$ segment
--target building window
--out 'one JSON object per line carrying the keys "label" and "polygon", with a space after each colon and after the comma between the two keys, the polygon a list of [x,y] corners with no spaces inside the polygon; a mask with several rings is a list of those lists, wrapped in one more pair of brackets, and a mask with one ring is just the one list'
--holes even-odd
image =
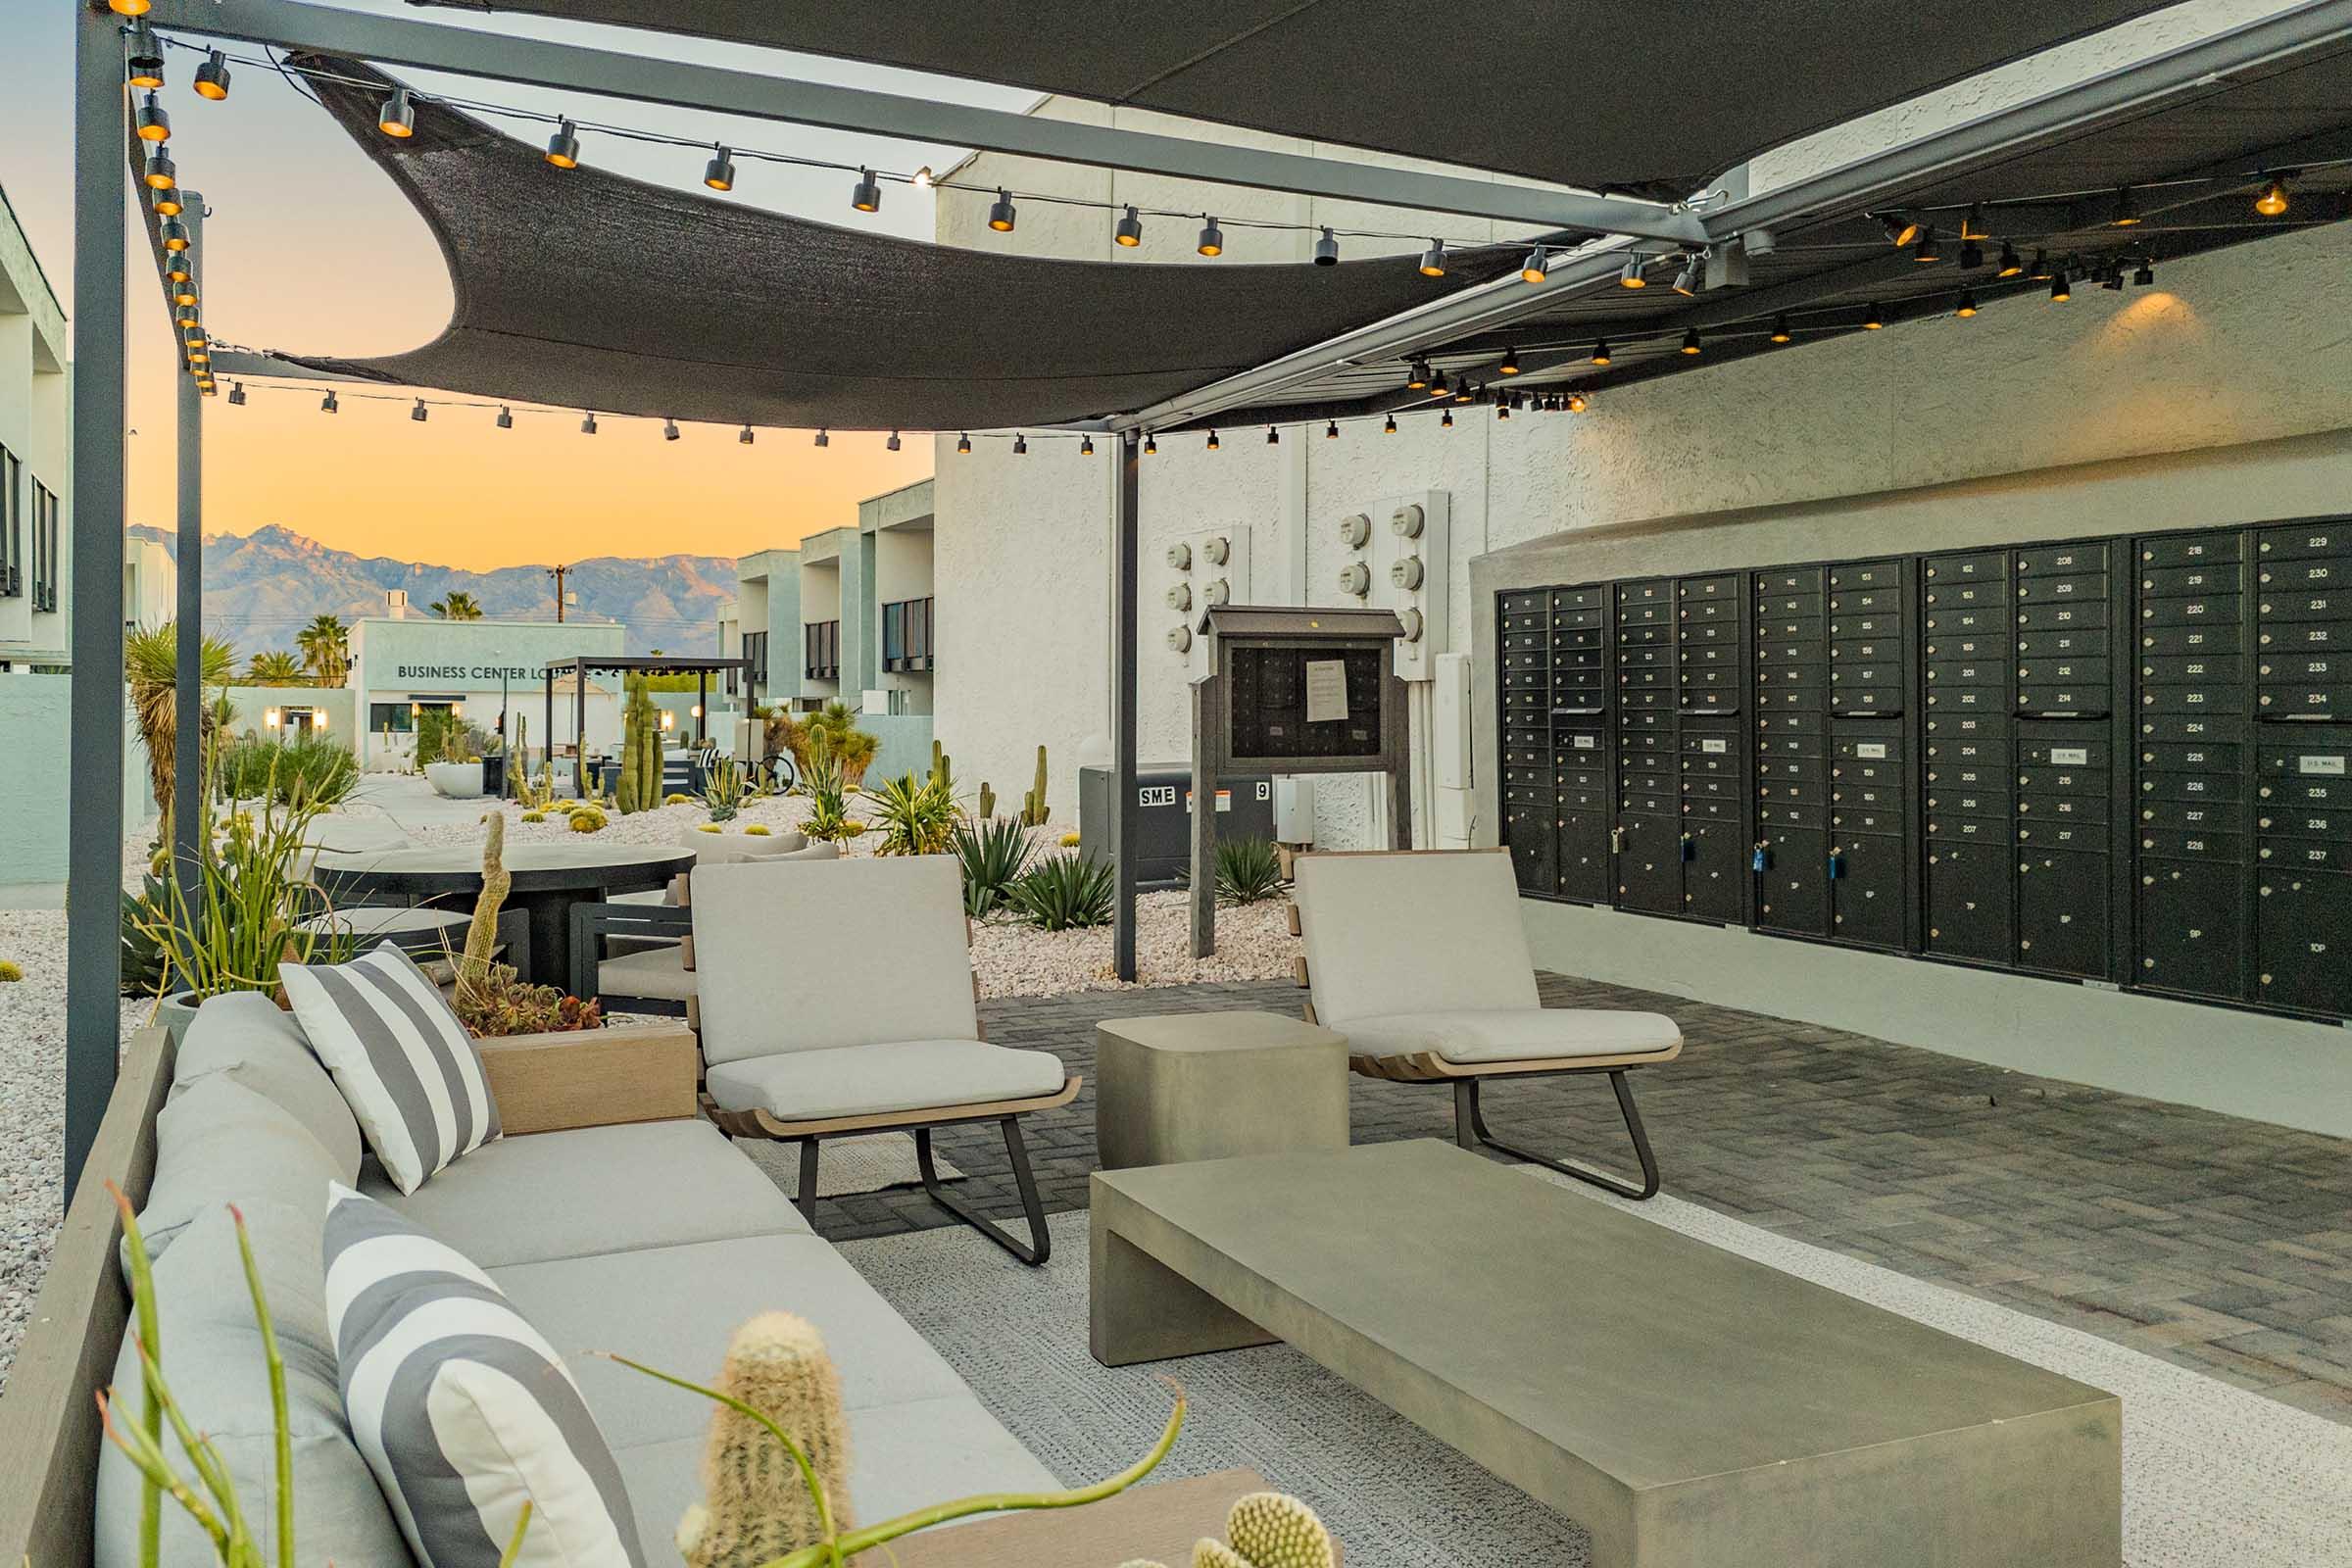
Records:
{"label": "building window", "polygon": [[894,672],[927,672],[935,666],[932,631],[934,599],[926,598],[888,603],[882,606],[883,669]]}
{"label": "building window", "polygon": [[[744,673],[754,697],[768,684],[768,632],[745,633],[742,638],[742,656],[748,663]],[[734,681],[735,672],[729,671],[729,680]]]}
{"label": "building window", "polygon": [[60,565],[59,509],[58,497],[40,482],[34,479],[31,484],[33,550],[33,607],[35,611],[55,612],[58,608]]}
{"label": "building window", "polygon": [[0,447],[0,597],[18,597],[24,593],[24,560],[22,514],[22,462],[4,447]]}
{"label": "building window", "polygon": [[836,619],[824,622],[808,623],[804,626],[805,653],[804,665],[805,678],[816,680],[838,680],[840,673],[839,662],[841,622]]}

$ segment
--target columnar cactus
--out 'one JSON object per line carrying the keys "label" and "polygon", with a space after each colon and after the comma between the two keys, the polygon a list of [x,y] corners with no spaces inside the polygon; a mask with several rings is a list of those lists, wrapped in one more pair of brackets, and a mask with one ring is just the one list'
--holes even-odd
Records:
{"label": "columnar cactus", "polygon": [[1048,781],[1048,748],[1042,744],[1038,747],[1034,787],[1024,795],[1020,823],[1026,827],[1042,826],[1050,818],[1050,808],[1047,803]]}
{"label": "columnar cactus", "polygon": [[463,992],[478,992],[487,980],[497,941],[497,924],[501,910],[511,889],[512,877],[503,864],[504,816],[502,811],[485,812],[486,835],[482,857],[483,884],[468,927],[465,952],[458,969],[457,984]]}
{"label": "columnar cactus", "polygon": [[625,676],[624,732],[614,796],[616,808],[623,815],[656,808],[662,801],[662,760],[659,711],[651,697],[647,678],[639,672]]}
{"label": "columnar cactus", "polygon": [[994,819],[996,800],[992,785],[983,780],[979,788],[978,803],[980,818],[985,821]]}
{"label": "columnar cactus", "polygon": [[[752,1568],[825,1540],[826,1529],[800,1466],[760,1421],[723,1405],[713,1417],[702,1467],[705,1499],[689,1508],[677,1527],[676,1544],[689,1568]],[[792,1313],[770,1312],[753,1318],[737,1329],[715,1387],[717,1391],[762,1413],[799,1446],[822,1490],[834,1534],[850,1530],[848,1429],[837,1373],[813,1325]]]}
{"label": "columnar cactus", "polygon": [[[1226,1523],[1230,1544],[1203,1538],[1196,1544],[1191,1568],[1336,1568],[1337,1552],[1331,1537],[1313,1510],[1294,1496],[1268,1492],[1248,1494],[1236,1501]],[[1158,1564],[1138,1559],[1122,1564],[1120,1568],[1161,1568]]]}

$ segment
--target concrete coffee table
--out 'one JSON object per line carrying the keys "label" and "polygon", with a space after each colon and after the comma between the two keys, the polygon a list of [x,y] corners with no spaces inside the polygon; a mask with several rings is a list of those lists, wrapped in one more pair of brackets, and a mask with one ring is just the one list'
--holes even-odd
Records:
{"label": "concrete coffee table", "polygon": [[1296,1019],[1253,1009],[1108,1019],[1097,1028],[1097,1131],[1100,1162],[1105,1170],[1293,1151],[1345,1149],[1349,1141],[1348,1074],[1344,1036]]}
{"label": "concrete coffee table", "polygon": [[1592,1533],[1592,1568],[1716,1568],[1737,1562],[1872,1568],[1959,1563],[2113,1568],[2121,1561],[2121,1400],[1442,1143],[1418,1141],[1094,1174],[1092,1181],[1092,1351],[1111,1366],[1282,1340]]}

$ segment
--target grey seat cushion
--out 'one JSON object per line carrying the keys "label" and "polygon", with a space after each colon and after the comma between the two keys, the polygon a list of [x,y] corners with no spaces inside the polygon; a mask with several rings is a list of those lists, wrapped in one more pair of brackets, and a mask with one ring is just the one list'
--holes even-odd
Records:
{"label": "grey seat cushion", "polygon": [[270,1200],[323,1210],[328,1184],[343,1180],[338,1162],[293,1113],[222,1073],[201,1077],[175,1092],[157,1115],[155,1172],[138,1221],[152,1256],[164,1256],[195,1217],[224,1202],[246,1203]]}
{"label": "grey seat cushion", "polygon": [[1009,1049],[966,1039],[852,1046],[745,1058],[709,1068],[707,1087],[711,1097],[723,1109],[763,1109],[780,1118],[795,1120],[887,1113],[1032,1098],[1059,1091],[1066,1077],[1062,1061],[1051,1053]]}
{"label": "grey seat cushion", "polygon": [[[1062,1485],[967,1392],[944,1397],[850,1410],[852,1515],[858,1524],[878,1522],[928,1504],[977,1493],[1054,1491]],[[702,1495],[698,1469],[705,1442],[701,1435],[616,1449],[615,1455],[641,1530],[648,1568],[675,1568],[682,1561],[671,1539],[679,1516]],[[885,1552],[868,1554],[887,1562]]]}
{"label": "grey seat cushion", "polygon": [[294,1016],[258,992],[234,992],[207,1000],[185,1031],[174,1059],[174,1096],[200,1080],[218,1074],[273,1102],[294,1116],[328,1151],[346,1184],[356,1178],[363,1150],[358,1121],[324,1066],[315,1057]]}
{"label": "grey seat cushion", "polygon": [[1679,1029],[1670,1017],[1650,1011],[1538,1007],[1488,1009],[1388,1015],[1349,1019],[1344,1029],[1351,1054],[1384,1056],[1433,1053],[1449,1061],[1469,1065],[1575,1057],[1645,1054],[1670,1054],[1683,1043]]}
{"label": "grey seat cushion", "polygon": [[[312,1207],[266,1200],[240,1200],[285,1367],[299,1558],[302,1562],[405,1565],[411,1560],[398,1526],[345,1422],[323,1296],[320,1247],[324,1200]],[[224,1203],[213,1203],[196,1216],[154,1269],[162,1366],[192,1426],[209,1436],[234,1480],[243,1510],[261,1532],[266,1557],[274,1563],[274,1440],[266,1356],[253,1314],[232,1221]],[[93,1561],[97,1568],[132,1568],[138,1561],[139,1473],[110,1443],[98,1454]],[[169,1499],[163,1507],[162,1568],[215,1568],[218,1559],[208,1538]],[[142,1406],[137,1355],[126,1335],[114,1371],[121,1419],[135,1421]],[[165,1443],[185,1475],[194,1475],[170,1434]]]}
{"label": "grey seat cushion", "polygon": [[492,1269],[490,1278],[565,1357],[596,1420],[615,1448],[687,1437],[707,1432],[713,1407],[709,1400],[612,1362],[575,1354],[581,1348],[607,1349],[682,1376],[703,1379],[722,1363],[733,1332],[752,1316],[769,1310],[788,1310],[816,1325],[840,1370],[845,1407],[853,1409],[965,1394],[957,1375],[830,1245],[810,1235],[777,1235],[680,1246]]}
{"label": "grey seat cushion", "polygon": [[371,1163],[363,1173],[359,1190],[383,1201],[486,1268],[757,1235],[808,1233],[808,1225],[772,1182],[706,1120],[680,1119],[512,1137],[484,1146],[443,1170],[415,1194],[402,1196]]}
{"label": "grey seat cushion", "polygon": [[684,967],[682,948],[675,945],[646,948],[602,960],[598,965],[597,988],[600,995],[685,1001],[695,996],[695,975]]}

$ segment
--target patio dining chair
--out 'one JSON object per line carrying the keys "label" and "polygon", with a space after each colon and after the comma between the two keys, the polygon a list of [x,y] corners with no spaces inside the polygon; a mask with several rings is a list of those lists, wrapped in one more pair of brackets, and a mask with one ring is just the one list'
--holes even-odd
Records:
{"label": "patio dining chair", "polygon": [[[1684,1045],[1678,1026],[1663,1014],[1645,1011],[1543,1007],[1521,918],[1518,891],[1506,850],[1303,854],[1296,861],[1292,927],[1304,941],[1298,978],[1312,996],[1304,1016],[1348,1037],[1351,1069],[1364,1076],[1405,1083],[1448,1083],[1453,1088],[1456,1142],[1467,1151],[1483,1146],[1635,1200],[1650,1198],[1660,1186],[1656,1162],[1627,1080],[1629,1071],[1674,1059]],[[1593,1074],[1608,1076],[1642,1173],[1639,1188],[1578,1162],[1551,1158],[1494,1138],[1484,1118],[1480,1090],[1487,1081]]]}
{"label": "patio dining chair", "polygon": [[[573,905],[569,910],[570,995],[602,1002],[607,1010],[683,1016],[697,985],[687,949],[692,924],[684,906],[686,879],[680,875],[665,888],[642,894],[624,894],[608,901]],[[680,837],[695,851],[696,864],[728,863],[780,864],[837,858],[838,848],[829,842],[811,846],[797,832],[760,839],[741,834],[702,834],[688,828]]]}
{"label": "patio dining chair", "polygon": [[[1069,1103],[1081,1086],[1054,1054],[988,1045],[978,1019],[958,861],[948,856],[859,858],[776,869],[759,863],[698,865],[688,880],[696,994],[687,1015],[703,1046],[705,1113],[728,1134],[799,1144],[799,1209],[814,1227],[821,1146],[828,1139],[896,1130],[913,1134],[920,1184],[934,1201],[1032,1267],[1048,1260],[1051,1243],[1019,1123],[1024,1115]],[[936,1127],[993,1121],[1001,1130],[1030,1234],[1026,1244],[941,1186],[931,1141]]]}

